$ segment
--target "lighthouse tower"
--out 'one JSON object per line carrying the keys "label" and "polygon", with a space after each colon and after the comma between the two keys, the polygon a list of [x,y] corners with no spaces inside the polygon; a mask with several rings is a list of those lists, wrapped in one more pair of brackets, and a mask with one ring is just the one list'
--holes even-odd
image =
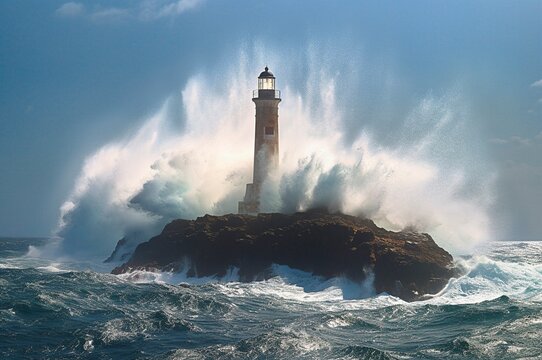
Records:
{"label": "lighthouse tower", "polygon": [[253,100],[256,106],[255,125],[255,143],[254,154],[253,183],[246,185],[246,191],[244,200],[239,202],[238,208],[239,214],[257,214],[260,210],[260,195],[261,187],[268,174],[276,170],[278,166],[279,158],[278,106],[281,100],[280,95],[280,91],[275,90],[275,77],[266,66],[265,69],[258,77],[258,89],[253,92]]}

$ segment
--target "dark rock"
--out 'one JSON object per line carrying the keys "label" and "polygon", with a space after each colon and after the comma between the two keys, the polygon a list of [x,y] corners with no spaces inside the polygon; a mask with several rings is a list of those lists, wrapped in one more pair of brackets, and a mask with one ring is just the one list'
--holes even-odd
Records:
{"label": "dark rock", "polygon": [[139,269],[175,270],[185,260],[189,267],[189,275],[200,277],[205,276],[224,276],[231,267],[239,268],[240,281],[249,281],[267,278],[272,275],[268,270],[273,263],[284,265],[325,277],[345,276],[358,282],[365,279],[368,271],[374,272],[374,286],[377,293],[386,292],[409,301],[419,299],[425,294],[435,293],[442,289],[454,274],[452,256],[437,245],[429,235],[412,232],[393,232],[377,227],[371,220],[340,214],[330,214],[319,211],[312,211],[290,215],[281,214],[237,215],[212,216],[206,215],[195,220],[176,220],[166,225],[161,234],[138,246],[130,259],[124,264],[114,269],[112,273],[117,274]]}

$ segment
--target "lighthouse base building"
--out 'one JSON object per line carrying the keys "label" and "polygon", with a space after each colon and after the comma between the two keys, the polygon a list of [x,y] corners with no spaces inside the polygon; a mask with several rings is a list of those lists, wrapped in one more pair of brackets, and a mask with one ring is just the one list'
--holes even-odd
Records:
{"label": "lighthouse base building", "polygon": [[253,100],[256,106],[255,125],[255,140],[253,174],[253,182],[246,185],[246,192],[243,200],[238,203],[238,212],[241,214],[259,214],[261,206],[261,191],[262,185],[270,173],[276,171],[278,167],[279,155],[278,106],[281,100],[280,95],[280,91],[275,90],[275,77],[266,66],[264,71],[258,76],[258,89],[253,92]]}

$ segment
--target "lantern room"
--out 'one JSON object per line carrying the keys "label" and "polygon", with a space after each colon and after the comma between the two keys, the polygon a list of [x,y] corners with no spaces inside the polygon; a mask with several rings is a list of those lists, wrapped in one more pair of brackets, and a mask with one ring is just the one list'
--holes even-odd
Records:
{"label": "lantern room", "polygon": [[280,100],[280,91],[275,90],[275,76],[270,72],[268,67],[266,66],[263,72],[261,72],[258,78],[258,89],[253,91],[253,99]]}
{"label": "lantern room", "polygon": [[275,79],[274,75],[270,72],[267,66],[266,66],[263,72],[261,72],[258,78],[258,90],[274,90],[275,88]]}

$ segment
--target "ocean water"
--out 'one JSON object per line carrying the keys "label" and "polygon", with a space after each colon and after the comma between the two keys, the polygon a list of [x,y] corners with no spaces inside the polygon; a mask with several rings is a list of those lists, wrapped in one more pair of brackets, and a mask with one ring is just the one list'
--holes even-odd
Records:
{"label": "ocean water", "polygon": [[32,257],[28,247],[44,245],[48,239],[0,239],[0,359],[542,359],[542,242],[492,242],[480,247],[474,256],[457,257],[458,265],[464,268],[464,275],[451,281],[443,291],[427,301],[408,303],[385,294],[374,294],[370,283],[355,284],[343,279],[326,280],[280,266],[274,268],[277,276],[267,281],[247,284],[236,282],[235,269],[224,279],[189,279],[182,274],[140,272],[117,276],[107,274],[112,266],[94,262],[83,263],[66,260],[49,261]]}

